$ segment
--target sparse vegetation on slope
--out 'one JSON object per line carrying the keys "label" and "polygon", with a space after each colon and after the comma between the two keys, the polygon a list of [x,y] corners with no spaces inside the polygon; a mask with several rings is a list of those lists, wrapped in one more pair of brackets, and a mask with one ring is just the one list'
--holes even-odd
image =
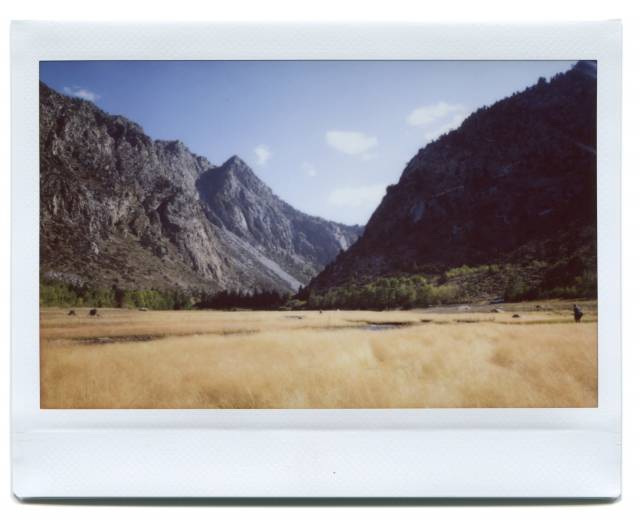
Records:
{"label": "sparse vegetation on slope", "polygon": [[455,267],[439,274],[405,274],[376,278],[368,282],[353,281],[348,284],[318,291],[312,289],[304,291],[300,296],[306,299],[308,308],[384,309],[403,308],[422,308],[434,305],[496,300],[512,302],[556,298],[580,298],[593,299],[597,297],[597,276],[590,268],[590,264],[575,256],[569,259],[563,259],[554,264],[534,260],[525,265],[500,264]]}

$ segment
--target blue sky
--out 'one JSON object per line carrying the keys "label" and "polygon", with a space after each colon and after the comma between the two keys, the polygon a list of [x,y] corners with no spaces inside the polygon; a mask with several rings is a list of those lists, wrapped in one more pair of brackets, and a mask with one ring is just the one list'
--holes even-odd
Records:
{"label": "blue sky", "polygon": [[40,63],[40,79],[59,92],[91,100],[108,113],[120,114],[140,124],[153,139],[179,139],[193,151],[218,165],[237,153],[275,193],[302,211],[341,222],[365,224],[382,197],[386,186],[397,181],[405,165],[419,149],[442,133],[457,126],[469,113],[535,83],[540,76],[549,77],[570,68],[576,61],[73,61]]}

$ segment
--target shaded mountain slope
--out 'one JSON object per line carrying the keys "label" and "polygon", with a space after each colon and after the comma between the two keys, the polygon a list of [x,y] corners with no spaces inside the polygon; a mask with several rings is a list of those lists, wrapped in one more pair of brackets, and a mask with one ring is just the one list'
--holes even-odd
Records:
{"label": "shaded mountain slope", "polygon": [[[363,236],[310,283],[310,290],[317,292],[352,283],[364,283],[383,276],[412,274],[437,275],[455,267],[500,264],[549,266],[575,256],[583,261],[581,268],[595,271],[596,239],[596,65],[590,62],[580,62],[570,70],[548,81],[541,79],[536,85],[474,113],[458,128],[420,150],[405,168],[397,184],[388,187],[386,195],[366,226]],[[478,294],[486,297],[502,293],[505,279],[494,279],[495,283]],[[537,281],[544,279],[544,271],[534,275],[526,275]]]}

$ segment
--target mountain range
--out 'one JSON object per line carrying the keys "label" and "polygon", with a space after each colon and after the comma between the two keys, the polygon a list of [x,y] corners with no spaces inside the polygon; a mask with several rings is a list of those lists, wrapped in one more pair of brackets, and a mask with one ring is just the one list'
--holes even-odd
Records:
{"label": "mountain range", "polygon": [[132,289],[182,289],[214,292],[221,290],[248,291],[257,289],[291,292],[304,285],[341,251],[347,249],[360,235],[362,228],[329,221],[300,212],[279,198],[235,155],[218,167],[205,158],[194,154],[181,142],[152,140],[139,125],[121,116],[109,115],[90,102],[60,94],[40,83],[40,265],[42,278],[80,286]]}
{"label": "mountain range", "polygon": [[[281,199],[236,155],[218,166],[188,150],[182,142],[151,140],[138,125],[120,116],[108,115],[92,103],[60,94],[40,83],[40,257],[42,278],[73,284],[140,289],[224,290],[245,291],[258,289],[291,292],[307,287],[301,297],[346,287],[364,286],[378,279],[416,275],[427,276],[436,285],[471,273],[477,277],[457,284],[467,287],[465,301],[499,297],[514,276],[523,276],[529,285],[538,289],[584,282],[586,274],[596,275],[597,63],[583,60],[567,71],[474,112],[457,128],[423,147],[406,165],[397,183],[391,185],[366,226],[348,226],[302,213]],[[473,268],[492,269],[481,274],[473,274]]]}

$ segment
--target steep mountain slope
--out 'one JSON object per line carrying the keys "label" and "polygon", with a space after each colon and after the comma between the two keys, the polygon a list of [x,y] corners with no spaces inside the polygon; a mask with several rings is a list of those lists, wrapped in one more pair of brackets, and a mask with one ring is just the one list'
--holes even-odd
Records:
{"label": "steep mountain slope", "polygon": [[307,282],[314,276],[342,250],[346,250],[357,238],[361,231],[361,227],[347,226],[304,214],[277,197],[251,170],[240,158],[234,156],[221,166],[204,172],[198,179],[197,184],[202,200],[207,206],[207,215],[214,224],[226,229],[266,254],[282,268],[299,282]]}
{"label": "steep mountain slope", "polygon": [[[312,281],[310,289],[317,292],[349,283],[364,283],[381,276],[414,274],[437,275],[451,268],[499,263],[526,266],[534,262],[542,267],[579,255],[589,269],[595,270],[596,238],[596,64],[580,61],[575,67],[547,82],[542,78],[536,85],[474,113],[458,128],[420,150],[405,168],[398,183],[389,187],[386,195],[366,226],[364,236]],[[482,292],[488,296],[501,293],[504,282],[494,279],[496,285]],[[534,279],[544,279],[541,272]]]}
{"label": "steep mountain slope", "polygon": [[[89,102],[64,96],[40,84],[40,261],[42,278],[76,284],[103,287],[220,290],[247,290],[256,288],[290,291],[305,283],[332,258],[356,239],[360,230],[309,216],[295,210],[279,199],[237,158],[232,158],[218,169],[203,157],[192,154],[181,142],[152,141],[138,125],[120,116],[108,115]],[[245,231],[234,220],[241,217],[252,229]],[[307,249],[310,242],[316,250]]]}

